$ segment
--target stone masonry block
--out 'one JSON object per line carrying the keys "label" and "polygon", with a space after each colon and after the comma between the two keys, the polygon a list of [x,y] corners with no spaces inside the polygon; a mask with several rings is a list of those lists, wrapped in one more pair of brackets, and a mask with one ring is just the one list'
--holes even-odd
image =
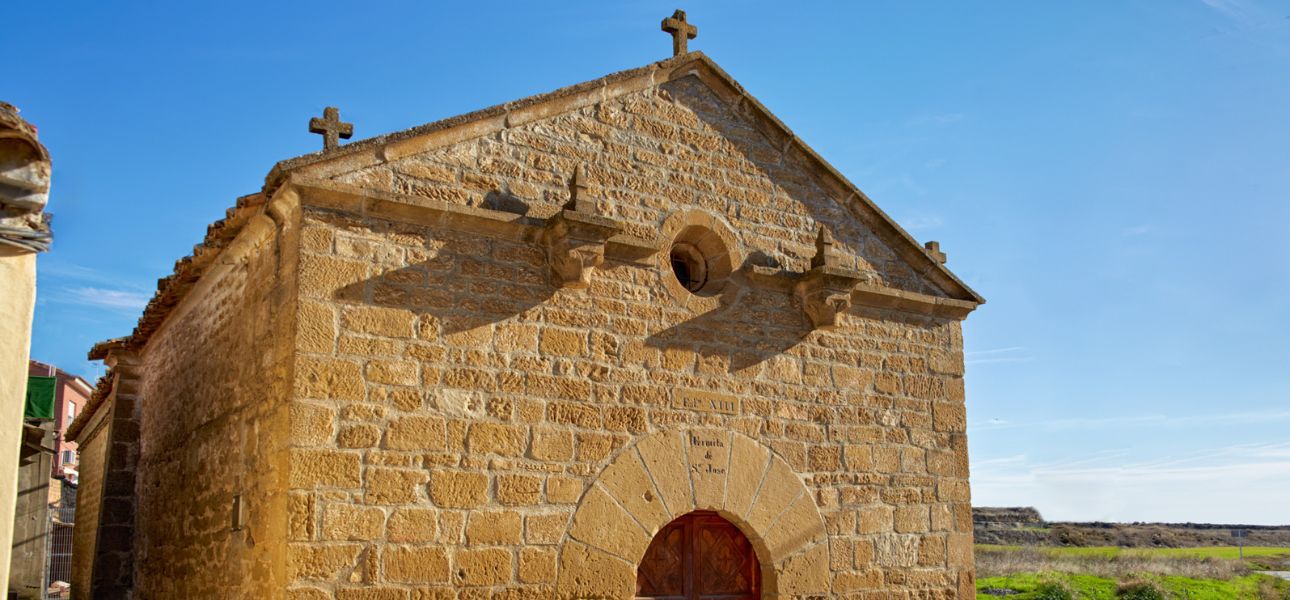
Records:
{"label": "stone masonry block", "polygon": [[367,264],[325,256],[306,256],[300,258],[299,290],[306,296],[331,300],[335,294],[344,288],[365,281],[368,276]]}
{"label": "stone masonry block", "polygon": [[775,519],[795,501],[797,497],[806,493],[805,487],[794,471],[781,459],[774,457],[746,519],[755,531],[768,531]]}
{"label": "stone masonry block", "polygon": [[321,302],[305,301],[301,300],[297,317],[297,348],[300,352],[317,353],[330,353],[333,349],[337,336],[334,311],[331,305]]}
{"label": "stone masonry block", "polygon": [[632,597],[635,590],[636,576],[635,566],[581,543],[571,541],[565,545],[561,555],[557,589],[562,597],[575,598],[593,598],[597,597],[626,598]]}
{"label": "stone masonry block", "polygon": [[408,416],[391,422],[386,433],[385,447],[394,450],[426,450],[433,451],[445,449],[446,439],[445,421],[442,417],[432,416]]}
{"label": "stone masonry block", "polygon": [[349,400],[362,400],[364,395],[363,382],[358,363],[338,359],[303,357],[297,357],[295,389],[298,398]]}
{"label": "stone masonry block", "polygon": [[359,488],[360,484],[361,458],[359,453],[330,450],[320,450],[293,448],[290,452],[290,485],[294,488],[303,489],[322,487]]}
{"label": "stone masonry block", "polygon": [[381,467],[368,467],[366,475],[366,485],[364,489],[364,501],[370,504],[407,504],[416,502],[419,498],[419,492],[426,480],[426,473],[421,470],[412,470]]}
{"label": "stone masonry block", "polygon": [[[637,453],[629,451],[616,460],[598,476],[598,480],[616,500],[641,523],[652,528],[662,526],[672,520]],[[652,535],[657,531],[646,532]]]}
{"label": "stone masonry block", "polygon": [[336,412],[333,408],[321,405],[299,402],[293,402],[290,407],[291,437],[293,443],[300,445],[310,446],[321,445],[330,441],[335,433],[335,423]]}
{"label": "stone masonry block", "polygon": [[586,353],[586,334],[580,331],[563,329],[549,328],[542,330],[539,349],[542,354],[558,356],[579,356]]}
{"label": "stone masonry block", "polygon": [[475,423],[470,426],[468,437],[468,448],[472,454],[497,454],[505,456],[519,456],[523,454],[526,444],[526,433],[524,429],[513,425],[490,423]]}
{"label": "stone masonry block", "polygon": [[574,504],[581,498],[586,485],[579,479],[571,477],[557,476],[549,476],[546,482],[547,501],[553,504]]}
{"label": "stone masonry block", "polygon": [[560,430],[551,430],[534,428],[529,453],[530,458],[546,461],[567,461],[573,457],[573,436],[571,432]]}
{"label": "stone masonry block", "polygon": [[594,485],[584,498],[576,513],[569,536],[633,563],[640,561],[650,541],[650,535],[639,527],[629,513],[625,510],[606,492]]}
{"label": "stone masonry block", "polygon": [[342,314],[341,323],[345,330],[360,333],[402,339],[411,339],[414,334],[416,315],[409,310],[381,307],[362,306],[358,307],[347,307]]}
{"label": "stone masonry block", "polygon": [[398,546],[387,546],[382,553],[384,575],[390,581],[402,583],[449,583],[449,558],[443,548],[436,547]]}
{"label": "stone masonry block", "polygon": [[541,478],[536,476],[513,474],[503,474],[496,477],[496,496],[499,503],[506,506],[529,505],[535,505],[541,503],[542,482]]}
{"label": "stone masonry block", "polygon": [[361,544],[346,543],[311,544],[301,543],[291,543],[288,548],[288,569],[290,579],[303,579],[330,580],[353,565],[362,549]]}
{"label": "stone masonry block", "polygon": [[457,571],[456,583],[467,586],[490,586],[504,584],[512,579],[512,553],[509,549],[495,548],[488,548],[475,550],[458,550],[453,558]]}
{"label": "stone masonry block", "polygon": [[657,486],[664,504],[673,518],[687,513],[695,508],[687,465],[685,461],[685,451],[680,435],[649,436],[635,446],[643,462]]}
{"label": "stone masonry block", "polygon": [[765,543],[774,557],[788,556],[807,546],[823,542],[826,538],[825,526],[810,494],[801,494],[784,512],[764,536]]}
{"label": "stone masonry block", "polygon": [[410,386],[419,384],[419,377],[417,373],[417,363],[409,361],[372,360],[368,362],[365,369],[366,379],[369,383],[392,385]]}
{"label": "stone masonry block", "polygon": [[374,540],[380,538],[384,528],[385,514],[380,508],[355,506],[337,503],[328,505],[323,513],[323,521],[322,530],[324,539],[333,540],[348,540],[357,541]]}
{"label": "stone masonry block", "polygon": [[394,511],[389,518],[387,526],[387,535],[390,542],[401,543],[429,542],[435,539],[438,529],[437,525],[438,509],[413,507],[411,508],[399,508]]}
{"label": "stone masonry block", "polygon": [[446,508],[473,508],[481,505],[485,502],[488,488],[488,477],[481,473],[445,471],[436,471],[431,474],[430,489],[430,496],[433,502],[438,506]]}
{"label": "stone masonry block", "polygon": [[726,510],[734,514],[748,514],[770,460],[770,454],[768,450],[750,438],[740,435],[734,435],[731,449],[730,473],[740,473],[740,477],[728,477],[725,504]]}
{"label": "stone masonry block", "polygon": [[520,582],[532,584],[543,583],[551,583],[555,581],[557,552],[554,548],[522,548],[519,554],[519,570],[518,574]]}
{"label": "stone masonry block", "polygon": [[466,542],[472,546],[483,545],[515,545],[520,544],[523,536],[522,516],[517,512],[513,511],[473,511],[468,516],[466,528]]}
{"label": "stone masonry block", "polygon": [[569,520],[568,514],[563,512],[552,513],[530,514],[525,517],[525,543],[532,545],[549,545],[558,543],[564,536]]}

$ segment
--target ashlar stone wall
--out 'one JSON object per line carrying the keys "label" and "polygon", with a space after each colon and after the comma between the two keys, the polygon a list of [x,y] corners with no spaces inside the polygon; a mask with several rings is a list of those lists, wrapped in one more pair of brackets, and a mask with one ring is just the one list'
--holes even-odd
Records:
{"label": "ashlar stone wall", "polygon": [[[691,508],[715,509],[742,528],[758,550],[770,597],[967,598],[973,587],[960,321],[856,305],[829,331],[813,329],[791,292],[738,274],[721,295],[694,301],[678,288],[665,257],[677,222],[714,223],[740,269],[752,264],[798,272],[808,270],[819,226],[832,230],[851,265],[886,286],[936,296],[945,294],[872,233],[802,155],[769,139],[694,76],[554,117],[336,176],[337,182],[408,195],[376,203],[304,193],[290,468],[290,598],[630,598],[636,564],[654,532]],[[600,213],[619,219],[640,239],[659,239],[661,254],[644,259],[609,256],[584,290],[553,287],[544,249],[523,223],[551,216],[567,198],[567,177],[583,164]],[[504,228],[465,231],[444,220],[419,217],[417,199],[525,215]],[[723,441],[730,474],[705,483],[692,479],[685,441],[694,434]],[[764,483],[753,492],[737,487],[756,477]]]}
{"label": "ashlar stone wall", "polygon": [[[140,405],[134,556],[134,598],[279,598],[286,583],[285,567],[288,410],[294,317],[295,235],[262,213],[246,224],[236,240],[169,315],[139,354],[138,363],[128,367],[137,380]],[[233,517],[237,496],[244,507],[240,524]]]}

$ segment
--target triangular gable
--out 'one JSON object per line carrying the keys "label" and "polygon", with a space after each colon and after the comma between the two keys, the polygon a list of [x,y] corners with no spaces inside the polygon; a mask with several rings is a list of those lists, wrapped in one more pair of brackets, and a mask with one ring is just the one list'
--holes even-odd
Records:
{"label": "triangular gable", "polygon": [[918,286],[904,285],[911,291],[980,304],[985,300],[955,276],[932,252],[924,248],[852,183],[830,165],[708,57],[697,51],[646,66],[616,73],[606,77],[402,131],[354,142],[329,151],[315,153],[277,163],[266,178],[265,195],[269,195],[287,179],[331,179],[390,192],[390,182],[377,177],[379,167],[434,151],[448,151],[453,145],[501,132],[522,132],[544,122],[653,88],[678,85],[681,80],[694,76],[707,88],[698,92],[714,96],[713,110],[731,113],[740,120],[736,127],[749,123],[760,138],[757,143],[792,155],[794,164],[817,174],[813,182],[837,206],[882,243],[881,256],[891,254],[897,257],[900,271],[927,282],[931,289],[911,289]]}

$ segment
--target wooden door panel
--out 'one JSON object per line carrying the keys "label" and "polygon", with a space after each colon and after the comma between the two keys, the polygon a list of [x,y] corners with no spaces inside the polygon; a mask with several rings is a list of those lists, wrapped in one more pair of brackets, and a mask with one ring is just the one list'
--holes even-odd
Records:
{"label": "wooden door panel", "polygon": [[652,541],[638,569],[637,596],[644,598],[672,598],[685,599],[685,542],[686,538],[684,524],[674,522],[663,529]]}
{"label": "wooden door panel", "polygon": [[694,559],[696,564],[696,597],[702,599],[737,597],[753,597],[755,579],[751,564],[755,559],[750,543],[736,527],[717,516],[715,519],[701,519],[696,522]]}
{"label": "wooden door panel", "polygon": [[738,528],[715,513],[695,512],[681,517],[669,524],[654,537],[638,569],[637,598],[653,600],[756,600],[760,598],[760,567],[750,543]]}

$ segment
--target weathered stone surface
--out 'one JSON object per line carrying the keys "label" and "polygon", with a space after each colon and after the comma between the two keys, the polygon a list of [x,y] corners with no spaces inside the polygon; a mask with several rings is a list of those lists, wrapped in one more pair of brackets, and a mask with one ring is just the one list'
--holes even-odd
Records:
{"label": "weathered stone surface", "polygon": [[521,543],[523,535],[522,518],[521,514],[515,511],[474,511],[467,516],[466,540],[469,545],[516,545]]}
{"label": "weathered stone surface", "polygon": [[446,449],[446,430],[444,418],[435,416],[412,416],[401,418],[390,423],[389,427],[386,433],[386,447],[395,450],[419,450],[434,451]]}
{"label": "weathered stone surface", "polygon": [[629,598],[635,589],[636,577],[634,568],[628,563],[586,545],[576,542],[571,542],[565,546],[561,556],[557,588],[565,597],[576,598],[596,597]]}
{"label": "weathered stone surface", "polygon": [[402,543],[430,542],[435,540],[438,530],[437,522],[438,512],[433,508],[401,508],[395,509],[389,518],[387,525],[387,534],[390,542]]}
{"label": "weathered stone surface", "polygon": [[324,539],[333,540],[346,540],[361,541],[377,539],[383,534],[385,520],[385,513],[378,508],[353,506],[342,504],[331,504],[324,510],[322,531]]}
{"label": "weathered stone surface", "polygon": [[455,580],[459,585],[472,586],[488,586],[502,584],[512,579],[512,554],[510,550],[498,548],[488,548],[476,550],[460,550],[455,553],[454,562],[457,570]]}
{"label": "weathered stone surface", "polygon": [[[569,534],[575,539],[595,547],[633,563],[638,562],[642,556],[650,540],[649,535],[638,526],[630,515],[607,493],[597,487],[593,487],[587,494],[576,514]],[[618,524],[614,528],[606,527],[611,523]]]}
{"label": "weathered stone surface", "polygon": [[[960,319],[976,301],[927,250],[914,243],[697,53],[661,65],[547,98],[294,162],[271,177],[267,195],[245,198],[193,261],[220,265],[217,270],[176,273],[194,291],[170,296],[141,323],[139,366],[130,378],[140,417],[115,431],[136,438],[116,449],[102,443],[102,463],[137,458],[137,469],[97,479],[125,498],[139,489],[137,533],[105,536],[174,558],[138,564],[135,597],[266,597],[424,600],[630,598],[641,556],[661,527],[693,510],[712,510],[736,524],[760,553],[769,597],[948,598],[971,590],[971,542]],[[682,280],[671,263],[678,242],[697,253],[711,281]],[[230,498],[237,493],[251,510],[245,531],[229,530]],[[126,514],[117,496],[90,495],[103,517]],[[580,219],[609,233],[608,239],[578,238]]]}
{"label": "weathered stone surface", "polygon": [[430,487],[430,498],[438,506],[446,508],[472,508],[482,505],[486,499],[488,480],[487,476],[479,473],[457,472],[435,472],[431,474]]}
{"label": "weathered stone surface", "polygon": [[382,553],[384,574],[391,581],[403,583],[449,583],[449,562],[447,554],[442,548],[434,547],[402,546],[388,546]]}
{"label": "weathered stone surface", "polygon": [[316,450],[296,449],[291,452],[291,484],[297,487],[327,487],[356,488],[360,487],[361,456],[356,453],[331,450]]}

